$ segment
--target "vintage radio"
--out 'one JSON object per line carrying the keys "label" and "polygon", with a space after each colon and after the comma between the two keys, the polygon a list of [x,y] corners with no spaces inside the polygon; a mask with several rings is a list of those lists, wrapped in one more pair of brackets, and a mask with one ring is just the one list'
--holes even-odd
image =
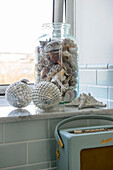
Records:
{"label": "vintage radio", "polygon": [[60,127],[64,124],[70,121],[76,120],[87,119],[97,119],[108,120],[113,121],[113,117],[109,116],[99,115],[82,115],[80,116],[75,116],[64,120],[57,125],[55,131],[55,135],[57,143],[56,153],[57,157],[57,169],[60,170],[113,170],[113,125],[95,126],[91,127],[77,128],[65,129],[59,130]]}

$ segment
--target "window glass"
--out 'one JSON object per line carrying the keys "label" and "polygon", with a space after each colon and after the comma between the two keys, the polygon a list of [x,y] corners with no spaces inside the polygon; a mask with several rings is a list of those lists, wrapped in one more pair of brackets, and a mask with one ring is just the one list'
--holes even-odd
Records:
{"label": "window glass", "polygon": [[35,42],[38,36],[40,36],[41,32],[41,25],[44,23],[51,23],[52,21],[52,0],[4,0],[0,0],[0,85],[9,84],[24,78],[28,79],[31,83],[34,82],[34,56]]}

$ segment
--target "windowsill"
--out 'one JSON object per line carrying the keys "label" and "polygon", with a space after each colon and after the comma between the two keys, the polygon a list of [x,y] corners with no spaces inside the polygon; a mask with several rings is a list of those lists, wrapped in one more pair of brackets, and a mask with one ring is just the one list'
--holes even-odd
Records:
{"label": "windowsill", "polygon": [[33,120],[42,119],[59,118],[64,117],[64,118],[80,114],[108,114],[113,115],[113,109],[99,108],[101,109],[93,108],[89,108],[81,110],[77,110],[79,109],[75,107],[66,107],[62,105],[58,107],[53,110],[47,111],[49,112],[42,111],[35,107],[32,103],[28,106],[24,108],[20,109],[16,108],[13,107],[8,104],[4,97],[0,97],[0,123],[5,122],[14,122],[18,121]]}

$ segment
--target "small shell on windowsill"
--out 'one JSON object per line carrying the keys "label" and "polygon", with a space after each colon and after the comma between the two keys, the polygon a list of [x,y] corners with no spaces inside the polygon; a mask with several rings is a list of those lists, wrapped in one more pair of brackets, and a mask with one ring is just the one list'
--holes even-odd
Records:
{"label": "small shell on windowsill", "polygon": [[75,98],[76,94],[75,90],[74,89],[70,89],[66,91],[64,95],[63,100],[65,102],[70,102]]}
{"label": "small shell on windowsill", "polygon": [[106,107],[106,104],[102,104],[104,103],[97,100],[92,96],[91,96],[90,92],[88,95],[84,94],[82,95],[80,105],[78,107],[79,110],[85,108],[90,108],[95,107],[93,108],[100,107]]}
{"label": "small shell on windowsill", "polygon": [[84,94],[80,94],[80,96],[73,101],[67,104],[64,105],[67,106],[71,106],[69,107],[74,106],[78,107],[79,111],[80,109],[89,108],[93,108],[102,107],[106,107],[106,104],[102,104],[104,103],[97,100],[92,96],[91,96],[90,92],[88,95],[83,93]]}

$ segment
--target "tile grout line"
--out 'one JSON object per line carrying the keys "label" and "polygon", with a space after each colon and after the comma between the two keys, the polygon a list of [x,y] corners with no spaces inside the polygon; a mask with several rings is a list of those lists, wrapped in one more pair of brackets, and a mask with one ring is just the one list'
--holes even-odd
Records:
{"label": "tile grout line", "polygon": [[107,85],[107,100],[109,100],[109,87]]}
{"label": "tile grout line", "polygon": [[[31,142],[35,142],[44,141],[55,140],[55,138],[50,138],[48,139],[44,138],[46,139],[41,138],[43,139],[36,139],[25,141],[21,141],[9,142],[6,143],[5,141],[4,144],[17,144],[24,143],[29,142],[27,143]],[[3,144],[2,142],[0,145]]]}
{"label": "tile grout line", "polygon": [[87,127],[90,125],[89,120],[87,120]]}
{"label": "tile grout line", "polygon": [[50,120],[48,118],[48,138],[50,138],[49,130],[49,126]]}
{"label": "tile grout line", "polygon": [[50,161],[46,161],[48,162],[42,162],[36,163],[32,163],[25,165],[19,165],[15,166],[11,167],[13,166],[9,167],[7,167],[3,170],[14,168],[19,168],[31,166],[38,165],[40,165],[49,163],[50,166]]}
{"label": "tile grout line", "polygon": [[57,161],[52,161],[50,162],[51,168],[53,168],[55,167],[52,167],[52,163],[57,163]]}
{"label": "tile grout line", "polygon": [[26,143],[26,163],[28,166],[28,140]]}
{"label": "tile grout line", "polygon": [[49,163],[49,168],[51,168],[51,161],[47,162]]}
{"label": "tile grout line", "polygon": [[97,68],[96,70],[96,86],[97,84]]}
{"label": "tile grout line", "polygon": [[51,161],[51,163],[53,163],[57,161],[55,160],[56,161]]}
{"label": "tile grout line", "polygon": [[48,161],[49,167],[50,169],[51,167],[51,161]]}
{"label": "tile grout line", "polygon": [[11,170],[12,167],[12,169],[15,168],[19,168],[28,167],[25,165],[16,165],[18,166],[14,166],[6,167],[4,170],[10,169]]}
{"label": "tile grout line", "polygon": [[107,88],[107,102],[108,108],[110,108],[109,95],[109,85]]}
{"label": "tile grout line", "polygon": [[5,124],[3,122],[3,145],[5,142]]}

